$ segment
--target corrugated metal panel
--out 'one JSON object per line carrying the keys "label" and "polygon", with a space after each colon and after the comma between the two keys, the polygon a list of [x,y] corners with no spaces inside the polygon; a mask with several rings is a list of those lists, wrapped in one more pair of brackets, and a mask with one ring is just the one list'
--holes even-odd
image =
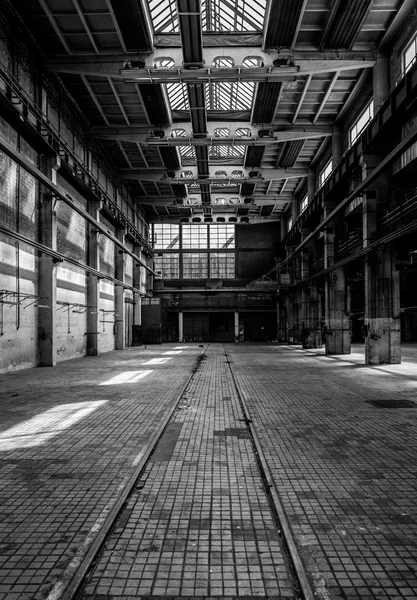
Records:
{"label": "corrugated metal panel", "polygon": [[252,113],[251,120],[253,124],[270,124],[274,119],[277,105],[280,95],[282,86],[282,82],[259,82],[257,90]]}
{"label": "corrugated metal panel", "polygon": [[244,166],[247,168],[260,167],[261,165],[265,150],[265,146],[248,146],[244,163]]}
{"label": "corrugated metal panel", "polygon": [[265,37],[265,48],[287,47],[291,47],[297,30],[298,20],[305,0],[276,0],[270,3],[270,10]]}
{"label": "corrugated metal panel", "polygon": [[326,48],[347,49],[351,48],[366,16],[372,4],[372,0],[351,0],[347,2],[344,0],[339,0],[337,5],[331,13],[320,45],[320,49]]}
{"label": "corrugated metal panel", "polygon": [[132,50],[153,51],[153,35],[148,27],[142,3],[135,0],[110,0],[111,5],[116,18],[125,43],[128,50]]}
{"label": "corrugated metal panel", "polygon": [[306,140],[298,140],[296,141],[285,142],[279,155],[276,167],[286,168],[294,166],[294,165],[298,158],[300,153],[304,146]]}

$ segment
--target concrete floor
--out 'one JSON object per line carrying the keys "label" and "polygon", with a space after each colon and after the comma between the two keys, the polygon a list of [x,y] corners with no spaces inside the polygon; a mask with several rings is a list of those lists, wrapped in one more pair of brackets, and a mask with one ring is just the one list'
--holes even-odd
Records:
{"label": "concrete floor", "polygon": [[[0,376],[0,598],[7,600],[58,600],[83,569],[85,556],[96,546],[107,521],[123,499],[134,475],[140,475],[115,527],[97,559],[81,595],[86,598],[246,598],[294,598],[285,555],[265,495],[252,444],[244,428],[244,417],[228,362],[243,397],[299,555],[315,597],[324,600],[342,598],[417,598],[417,346],[404,344],[402,365],[365,366],[363,346],[354,346],[351,356],[325,356],[322,350],[303,350],[297,345],[231,344],[147,346],[61,363],[55,368],[32,369]],[[170,424],[145,470],[141,471],[145,455],[167,418]],[[184,396],[182,392],[203,351],[204,356]]]}

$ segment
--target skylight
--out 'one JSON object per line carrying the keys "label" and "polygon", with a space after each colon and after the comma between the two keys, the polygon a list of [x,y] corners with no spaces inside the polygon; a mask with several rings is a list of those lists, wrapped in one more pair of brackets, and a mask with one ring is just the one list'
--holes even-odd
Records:
{"label": "skylight", "polygon": [[252,105],[255,86],[254,82],[213,82],[210,86],[206,86],[206,105],[208,110],[250,110]]}
{"label": "skylight", "polygon": [[[202,0],[202,25],[203,31],[229,32],[258,31],[262,31],[266,5],[266,0],[236,0],[232,3],[228,0]],[[179,33],[179,27],[176,0],[148,0],[155,33]]]}

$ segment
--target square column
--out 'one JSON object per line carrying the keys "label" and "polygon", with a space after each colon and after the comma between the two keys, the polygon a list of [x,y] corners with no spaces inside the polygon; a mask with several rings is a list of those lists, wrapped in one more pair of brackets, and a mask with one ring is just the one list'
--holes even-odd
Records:
{"label": "square column", "polygon": [[[100,346],[99,342],[100,336],[100,278],[93,274],[87,272],[87,305],[90,307],[87,311],[87,356],[96,356],[100,354]],[[91,224],[87,224],[87,257],[88,265],[98,271],[100,270],[100,262],[99,231]],[[88,212],[96,221],[100,221],[100,211],[102,208],[102,202],[98,201],[88,201]]]}
{"label": "square column", "polygon": [[[141,294],[137,292],[134,292],[133,297],[133,318],[132,345],[139,345],[143,342],[141,340],[142,312]],[[142,268],[139,262],[133,261],[133,286],[138,289],[142,289]],[[135,244],[133,250],[134,254],[141,259],[142,257],[141,251],[142,247],[138,244]]]}
{"label": "square column", "polygon": [[235,311],[234,314],[234,332],[235,342],[239,342],[240,341],[239,334],[239,315],[238,311]]}
{"label": "square column", "polygon": [[[38,295],[44,299],[38,309],[38,316],[39,338],[38,344],[39,356],[39,366],[55,366],[57,362],[55,326],[56,316],[56,299],[57,275],[56,260],[45,254],[41,254],[39,261],[38,286]],[[41,188],[40,217],[40,243],[56,251],[57,247],[57,217],[55,209],[56,200],[45,188]],[[41,156],[40,165],[42,172],[50,178],[53,183],[57,182],[57,171],[60,165],[59,158],[53,157]]]}
{"label": "square column", "polygon": [[183,329],[183,313],[181,310],[178,314],[178,325],[179,337],[178,341],[181,342],[185,341],[184,340]]}
{"label": "square column", "polygon": [[351,354],[351,339],[350,320],[347,311],[347,288],[345,272],[342,267],[330,273],[326,280],[325,289],[325,316],[326,314],[325,325],[326,345],[325,350],[326,354]]}
{"label": "square column", "polygon": [[394,270],[393,266],[394,262],[391,247],[379,248],[366,258],[365,267],[365,363],[373,365],[386,363],[393,364],[401,363],[400,314],[400,287],[399,272]]}
{"label": "square column", "polygon": [[[126,333],[125,328],[126,324],[125,309],[125,288],[119,285],[115,285],[115,323],[116,327],[115,340],[115,348],[119,350],[125,349],[126,345]],[[125,253],[118,245],[115,249],[115,277],[119,280],[123,282],[125,281]],[[125,229],[116,229],[116,238],[124,244],[125,238]]]}

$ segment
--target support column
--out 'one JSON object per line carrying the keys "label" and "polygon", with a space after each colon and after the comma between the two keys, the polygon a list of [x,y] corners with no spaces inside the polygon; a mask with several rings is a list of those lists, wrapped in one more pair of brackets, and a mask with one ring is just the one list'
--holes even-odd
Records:
{"label": "support column", "polygon": [[[100,279],[95,275],[87,273],[87,305],[90,307],[87,311],[87,356],[96,356],[100,354],[99,340],[100,338]],[[100,265],[99,231],[91,224],[87,224],[87,254],[88,265],[99,271]],[[102,207],[102,202],[98,201],[88,201],[88,211],[91,216],[98,221],[100,221],[100,211]]]}
{"label": "support column", "polygon": [[329,274],[326,280],[325,291],[325,314],[326,354],[351,354],[351,341],[350,320],[347,311],[347,289],[346,278],[344,268],[339,268]]}
{"label": "support column", "polygon": [[303,303],[302,320],[303,324],[302,335],[302,344],[303,348],[317,348],[321,346],[321,327],[319,311],[319,299],[317,286],[313,285],[303,287]]}
{"label": "support column", "polygon": [[292,217],[293,225],[297,219],[299,215],[300,208],[298,199],[295,197],[293,197],[292,200],[291,208],[292,212]]}
{"label": "support column", "polygon": [[[395,254],[390,244],[376,249],[366,257],[365,266],[365,315],[364,319],[365,333],[365,363],[374,365],[387,363],[396,364],[401,363],[400,333],[400,289],[399,274],[395,269]],[[373,241],[376,225],[377,196],[373,190],[369,190],[363,200],[364,247],[368,246]]]}
{"label": "support column", "polygon": [[234,330],[235,342],[239,342],[239,315],[238,311],[235,311],[234,314]]}
{"label": "support column", "polygon": [[[126,346],[125,323],[125,288],[116,284],[115,289],[115,322],[116,326],[115,341],[115,348],[122,351]],[[125,252],[117,246],[115,249],[115,277],[124,283],[125,280]],[[116,238],[124,244],[125,238],[125,229],[116,229]]]}
{"label": "support column", "polygon": [[316,190],[316,175],[315,170],[309,168],[308,172],[307,183],[308,195],[308,199],[309,203],[313,200]]}
{"label": "support column", "polygon": [[[141,345],[141,327],[142,323],[141,300],[141,294],[137,292],[134,292],[133,297],[134,306],[133,307],[133,336],[132,334],[133,345]],[[139,262],[134,261],[133,266],[133,287],[141,290],[141,270],[142,268]],[[137,244],[133,246],[133,252],[138,258],[142,258],[141,249],[141,245]]]}
{"label": "support column", "polygon": [[377,51],[376,60],[373,69],[373,92],[374,112],[376,112],[381,106],[388,95],[389,91],[389,61],[388,56],[380,51]]}
{"label": "support column", "polygon": [[184,341],[183,330],[183,313],[181,310],[178,314],[178,327],[179,337],[178,341],[182,343]]}
{"label": "support column", "polygon": [[332,160],[333,170],[337,166],[341,159],[342,155],[342,135],[341,128],[337,125],[333,125],[332,144]]}
{"label": "support column", "polygon": [[[39,262],[38,289],[39,296],[43,298],[38,309],[39,351],[39,366],[55,366],[57,362],[55,329],[56,307],[57,270],[55,259],[42,253]],[[40,242],[53,250],[57,250],[57,218],[55,208],[56,200],[45,188],[41,188],[40,217]],[[41,162],[40,166],[43,173],[49,177],[53,183],[57,183],[57,171],[60,165],[59,157],[51,157],[41,156]]]}

